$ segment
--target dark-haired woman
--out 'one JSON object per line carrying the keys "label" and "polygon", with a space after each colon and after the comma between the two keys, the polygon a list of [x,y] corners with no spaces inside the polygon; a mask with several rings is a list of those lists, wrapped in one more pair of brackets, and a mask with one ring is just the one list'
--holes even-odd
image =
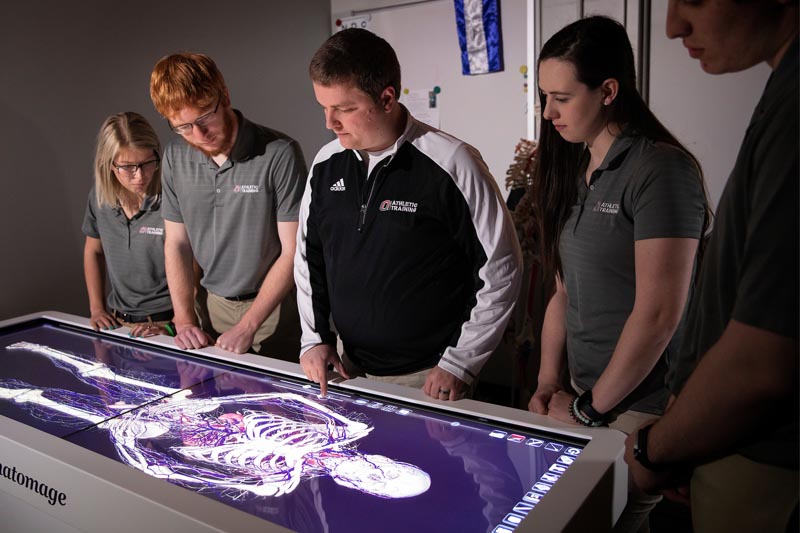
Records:
{"label": "dark-haired woman", "polygon": [[[541,339],[542,353],[537,387],[528,409],[567,422],[590,426],[609,425],[628,433],[663,413],[668,395],[664,382],[670,352],[677,348],[681,321],[691,286],[698,246],[711,218],[699,163],[654,116],[636,90],[633,53],[624,27],[606,17],[588,17],[568,25],[546,42],[538,59],[538,81],[543,114],[534,187],[534,203],[544,268],[555,277],[555,291],[547,306]],[[632,494],[615,531],[648,531],[647,515],[659,498]],[[565,350],[570,380],[578,397],[562,388],[561,374]]]}

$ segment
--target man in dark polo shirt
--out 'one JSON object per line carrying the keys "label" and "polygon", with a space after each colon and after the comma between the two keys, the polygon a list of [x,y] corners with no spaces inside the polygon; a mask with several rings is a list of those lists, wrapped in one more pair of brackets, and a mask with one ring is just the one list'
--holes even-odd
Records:
{"label": "man in dark polo shirt", "polygon": [[671,493],[689,478],[694,532],[748,532],[797,531],[798,493],[798,277],[798,200],[799,162],[798,2],[721,0],[700,3],[672,2],[668,13],[667,32],[671,38],[681,38],[692,57],[699,59],[704,71],[714,74],[740,71],[764,61],[774,70],[752,117],[736,161],[719,204],[714,231],[702,265],[697,294],[690,307],[681,359],[673,363],[667,382],[677,399],[661,420],[629,436],[626,457],[637,485],[649,491],[664,490]]}
{"label": "man in dark polo shirt", "polygon": [[[216,346],[240,354],[249,350],[271,356],[294,360],[299,346],[299,324],[292,276],[299,207],[306,170],[303,157],[297,142],[281,133],[248,121],[239,111],[232,108],[228,91],[221,73],[211,58],[202,54],[182,53],[161,58],[151,74],[151,97],[156,108],[180,137],[167,145],[162,162],[163,206],[166,233],[165,252],[168,282],[175,312],[176,344],[183,349],[201,348],[214,342],[211,334],[219,333]],[[195,281],[193,259],[203,272],[200,284],[208,291],[207,307],[213,331],[202,330],[194,311]]]}

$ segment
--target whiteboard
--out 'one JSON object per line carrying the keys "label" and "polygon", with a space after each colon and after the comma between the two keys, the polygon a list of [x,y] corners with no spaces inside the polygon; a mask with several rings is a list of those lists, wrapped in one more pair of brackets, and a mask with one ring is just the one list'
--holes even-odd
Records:
{"label": "whiteboard", "polygon": [[399,101],[403,102],[403,90],[431,90],[435,87],[442,89],[436,98],[440,116],[440,129],[461,139],[479,150],[501,189],[505,191],[505,174],[513,160],[515,146],[520,139],[526,136],[526,79],[520,69],[526,62],[526,0],[500,0],[505,69],[501,72],[465,77],[461,72],[461,55],[458,40],[453,0],[435,0],[429,2],[370,12],[367,29],[386,39],[396,51],[402,70],[402,89]]}

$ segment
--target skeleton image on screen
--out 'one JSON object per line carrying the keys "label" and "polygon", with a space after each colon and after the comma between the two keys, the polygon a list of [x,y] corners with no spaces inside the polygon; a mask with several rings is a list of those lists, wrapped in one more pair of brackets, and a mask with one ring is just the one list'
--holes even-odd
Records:
{"label": "skeleton image on screen", "polygon": [[357,450],[356,442],[369,434],[374,428],[362,421],[352,420],[305,396],[289,392],[248,393],[195,399],[190,389],[171,388],[159,383],[156,375],[149,379],[146,374],[122,375],[101,362],[92,361],[42,345],[20,342],[7,346],[8,350],[26,350],[45,356],[83,382],[98,389],[99,395],[84,394],[56,388],[39,387],[17,380],[0,380],[0,398],[22,405],[35,416],[68,424],[89,422],[106,431],[124,463],[150,475],[194,488],[212,490],[235,500],[249,494],[261,496],[279,496],[292,492],[304,478],[328,476],[339,485],[382,498],[407,498],[427,492],[431,482],[428,474],[415,466],[380,455],[365,454]]}

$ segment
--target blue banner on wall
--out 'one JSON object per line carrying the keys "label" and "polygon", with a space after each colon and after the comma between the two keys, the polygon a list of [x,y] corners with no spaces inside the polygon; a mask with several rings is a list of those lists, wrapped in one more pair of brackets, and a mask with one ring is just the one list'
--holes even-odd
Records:
{"label": "blue banner on wall", "polygon": [[502,71],[504,67],[503,62],[502,39],[500,20],[499,0],[454,0],[459,43],[461,51],[462,71],[463,75],[471,75]]}

